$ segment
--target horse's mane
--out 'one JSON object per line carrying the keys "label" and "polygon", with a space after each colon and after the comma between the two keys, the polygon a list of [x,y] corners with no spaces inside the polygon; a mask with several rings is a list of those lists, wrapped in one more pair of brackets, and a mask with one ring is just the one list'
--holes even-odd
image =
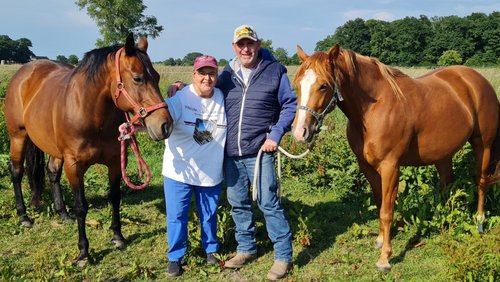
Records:
{"label": "horse's mane", "polygon": [[397,77],[408,77],[408,76],[396,68],[390,67],[380,62],[377,58],[361,55],[350,50],[341,48],[340,55],[338,56],[343,56],[350,77],[355,77],[352,75],[356,73],[355,63],[356,61],[360,62],[365,61],[369,63],[375,64],[378,68],[382,76],[389,84],[395,96],[399,99],[404,98],[404,94],[399,86],[394,79]]}
{"label": "horse's mane", "polygon": [[307,69],[314,69],[317,74],[322,77],[325,77],[329,86],[333,88],[335,83],[337,83],[337,79],[333,77],[333,72],[330,68],[329,58],[326,52],[318,52],[310,56],[316,59],[309,60],[305,60],[300,66],[297,71],[297,74],[294,79],[294,84],[298,86],[300,76],[300,80]]}
{"label": "horse's mane", "polygon": [[105,47],[97,49],[92,50],[85,53],[83,58],[80,62],[78,66],[76,67],[75,72],[81,72],[85,74],[88,80],[92,80],[99,75],[107,61],[108,55],[112,54],[114,59],[114,55],[121,46],[119,45],[115,45],[113,46]]}
{"label": "horse's mane", "polygon": [[[314,69],[318,76],[325,77],[328,82],[329,86],[333,88],[333,84],[340,85],[340,82],[344,80],[346,75],[349,79],[349,83],[352,84],[357,71],[356,66],[356,62],[362,62],[375,64],[378,68],[383,78],[387,80],[390,86],[397,98],[404,98],[404,94],[396,82],[394,77],[407,77],[407,75],[395,68],[390,67],[384,64],[377,59],[373,57],[364,56],[356,53],[351,50],[341,48],[340,51],[339,58],[337,58],[337,62],[331,62],[327,52],[317,52],[310,56],[314,59],[304,61],[299,68],[295,77],[294,82],[296,85],[299,81],[298,80],[308,68]],[[343,60],[345,68],[345,72],[335,71],[335,68],[339,68],[339,59]]]}
{"label": "horse's mane", "polygon": [[[75,70],[75,73],[80,72],[85,73],[88,81],[93,81],[97,77],[104,71],[108,56],[112,56],[111,57],[114,62],[114,56],[117,51],[123,46],[119,45],[112,45],[114,46],[105,47],[92,50],[85,53],[83,58]],[[148,55],[144,52],[137,48],[135,48],[135,53],[145,68],[149,68],[151,64]]]}

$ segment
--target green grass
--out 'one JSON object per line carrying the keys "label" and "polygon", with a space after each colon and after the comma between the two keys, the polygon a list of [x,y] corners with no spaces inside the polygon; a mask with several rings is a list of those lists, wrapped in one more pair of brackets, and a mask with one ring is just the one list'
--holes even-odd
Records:
{"label": "green grass", "polygon": [[[500,215],[498,203],[500,196],[498,185],[490,188],[487,201],[489,223],[483,236],[467,232],[457,232],[450,227],[433,230],[424,234],[410,223],[393,224],[393,253],[391,261],[393,268],[389,273],[379,273],[374,266],[381,251],[374,249],[378,220],[370,189],[360,175],[352,155],[345,142],[345,119],[339,111],[328,117],[325,123],[330,129],[317,138],[324,143],[318,144],[307,158],[300,160],[284,160],[283,203],[288,214],[294,237],[294,268],[287,281],[458,281],[500,280]],[[258,259],[239,271],[227,270],[206,266],[200,245],[195,212],[190,213],[190,248],[184,264],[185,273],[178,279],[167,277],[165,214],[161,172],[162,142],[155,143],[140,135],[141,150],[153,174],[152,184],[144,191],[133,191],[124,187],[121,211],[124,235],[128,244],[124,250],[115,250],[110,241],[112,234],[109,228],[111,220],[110,207],[106,199],[106,168],[96,165],[85,175],[86,193],[89,205],[87,233],[90,243],[90,253],[95,261],[80,269],[73,264],[78,252],[77,223],[62,223],[54,212],[49,190],[45,191],[41,210],[29,209],[29,215],[36,221],[32,228],[27,229],[18,225],[13,192],[6,170],[6,155],[0,155],[0,272],[0,281],[163,281],[167,280],[190,281],[263,281],[273,261],[272,245],[267,237],[261,213],[257,212]],[[235,250],[234,229],[228,210],[228,205],[223,194],[219,214],[219,236],[222,242],[221,257],[226,260]],[[191,73],[189,67],[174,68],[157,66],[162,78],[160,88],[164,94],[170,83],[178,79],[189,81]],[[498,94],[500,90],[500,73],[498,68],[479,69],[493,84]],[[471,183],[466,190],[471,199],[466,202],[467,210],[457,212],[473,219],[475,189]],[[432,170],[417,170],[427,185],[434,188],[435,174]],[[63,184],[65,201],[72,214],[73,198],[63,175]],[[469,165],[469,154],[460,154],[457,167]],[[404,69],[410,76],[418,76],[428,69]],[[29,199],[29,191],[23,182],[25,199]],[[300,150],[300,146],[284,142],[295,150]],[[290,76],[294,73],[296,67],[290,67]],[[131,166],[129,170],[132,175],[135,169]],[[413,194],[408,194],[406,199],[412,199]],[[0,66],[0,76],[4,73]],[[464,179],[459,185],[465,185]]]}
{"label": "green grass", "polygon": [[[87,232],[90,243],[90,253],[95,262],[80,269],[73,264],[78,253],[77,242],[77,227],[75,223],[61,223],[50,207],[50,199],[45,194],[45,204],[41,212],[29,211],[35,222],[34,227],[27,229],[18,226],[14,210],[13,191],[7,187],[0,189],[0,280],[5,281],[16,278],[29,281],[112,281],[161,281],[167,279],[165,271],[166,263],[165,253],[167,248],[165,228],[165,216],[161,177],[156,172],[153,184],[144,191],[126,191],[121,209],[124,236],[128,239],[128,246],[123,250],[117,250],[111,245],[110,216],[110,208],[105,199],[105,189],[87,188],[87,194],[90,207],[87,221],[96,222],[96,226],[87,226]],[[291,281],[450,281],[450,265],[458,263],[446,252],[450,238],[444,234],[432,234],[417,240],[415,227],[405,231],[393,232],[393,246],[392,271],[387,274],[378,272],[374,266],[379,254],[373,247],[378,223],[375,212],[366,210],[362,204],[366,194],[362,193],[352,198],[339,198],[337,192],[333,190],[311,194],[302,192],[307,188],[299,181],[288,179],[283,184],[284,193],[283,202],[290,215],[290,220],[295,236],[294,245],[294,269],[290,276]],[[259,259],[239,271],[227,270],[205,266],[203,262],[203,253],[199,247],[194,224],[190,226],[194,234],[189,242],[193,247],[186,258],[185,272],[180,280],[195,281],[203,280],[210,281],[230,280],[237,281],[262,281],[273,260],[272,246],[267,238],[261,215],[258,222]],[[458,243],[465,250],[476,246],[473,240],[491,240],[488,244],[480,245],[480,250],[499,261],[500,255],[498,244],[500,228],[489,230],[480,238],[473,239],[470,235],[466,235],[466,243]],[[299,228],[299,220],[304,220],[310,242],[310,246],[302,246],[297,235],[305,230]],[[235,242],[230,238],[223,243],[221,255],[225,258],[235,249]],[[67,205],[72,206],[71,197],[66,188],[65,193]],[[228,228],[227,233],[233,234],[233,230]]]}

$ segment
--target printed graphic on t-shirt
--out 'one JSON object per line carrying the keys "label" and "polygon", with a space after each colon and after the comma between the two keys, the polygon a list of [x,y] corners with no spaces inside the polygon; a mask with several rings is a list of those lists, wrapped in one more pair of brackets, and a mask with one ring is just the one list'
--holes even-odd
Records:
{"label": "printed graphic on t-shirt", "polygon": [[217,125],[216,122],[208,120],[204,120],[199,118],[196,119],[195,127],[193,135],[194,140],[200,145],[203,145],[208,143],[213,140],[213,135],[216,129],[217,129]]}

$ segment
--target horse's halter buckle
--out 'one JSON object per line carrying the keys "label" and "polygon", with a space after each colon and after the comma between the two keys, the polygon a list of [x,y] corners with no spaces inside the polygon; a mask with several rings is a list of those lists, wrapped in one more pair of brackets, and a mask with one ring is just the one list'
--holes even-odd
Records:
{"label": "horse's halter buckle", "polygon": [[116,52],[115,57],[115,63],[116,67],[115,70],[116,74],[117,86],[115,93],[112,97],[115,104],[118,108],[117,100],[122,92],[125,97],[132,105],[136,114],[129,120],[128,114],[125,114],[126,118],[130,123],[134,123],[140,118],[144,118],[150,113],[160,108],[167,107],[167,104],[164,102],[145,108],[135,102],[126,90],[124,84],[121,79],[120,70],[120,57],[122,50],[123,52],[124,46]]}
{"label": "horse's halter buckle", "polygon": [[296,106],[298,110],[304,110],[309,113],[316,119],[317,123],[316,127],[314,131],[316,132],[319,131],[322,125],[323,120],[325,117],[327,113],[334,110],[338,103],[338,102],[343,101],[343,98],[336,83],[334,83],[334,93],[327,106],[324,110],[320,113],[306,106],[300,105]]}

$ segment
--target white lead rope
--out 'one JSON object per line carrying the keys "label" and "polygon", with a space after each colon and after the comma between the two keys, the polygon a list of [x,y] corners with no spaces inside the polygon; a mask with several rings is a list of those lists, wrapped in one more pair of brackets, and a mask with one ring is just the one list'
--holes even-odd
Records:
{"label": "white lead rope", "polygon": [[[305,152],[304,152],[298,155],[294,155],[288,152],[284,149],[282,147],[278,146],[278,165],[277,188],[277,194],[280,199],[281,199],[281,152],[287,156],[288,157],[294,159],[299,159],[305,157],[310,151],[309,147]],[[262,148],[258,152],[255,164],[254,172],[254,176],[252,186],[252,197],[253,201],[256,201],[258,196],[257,181],[259,175],[261,159],[261,155],[263,151]]]}

